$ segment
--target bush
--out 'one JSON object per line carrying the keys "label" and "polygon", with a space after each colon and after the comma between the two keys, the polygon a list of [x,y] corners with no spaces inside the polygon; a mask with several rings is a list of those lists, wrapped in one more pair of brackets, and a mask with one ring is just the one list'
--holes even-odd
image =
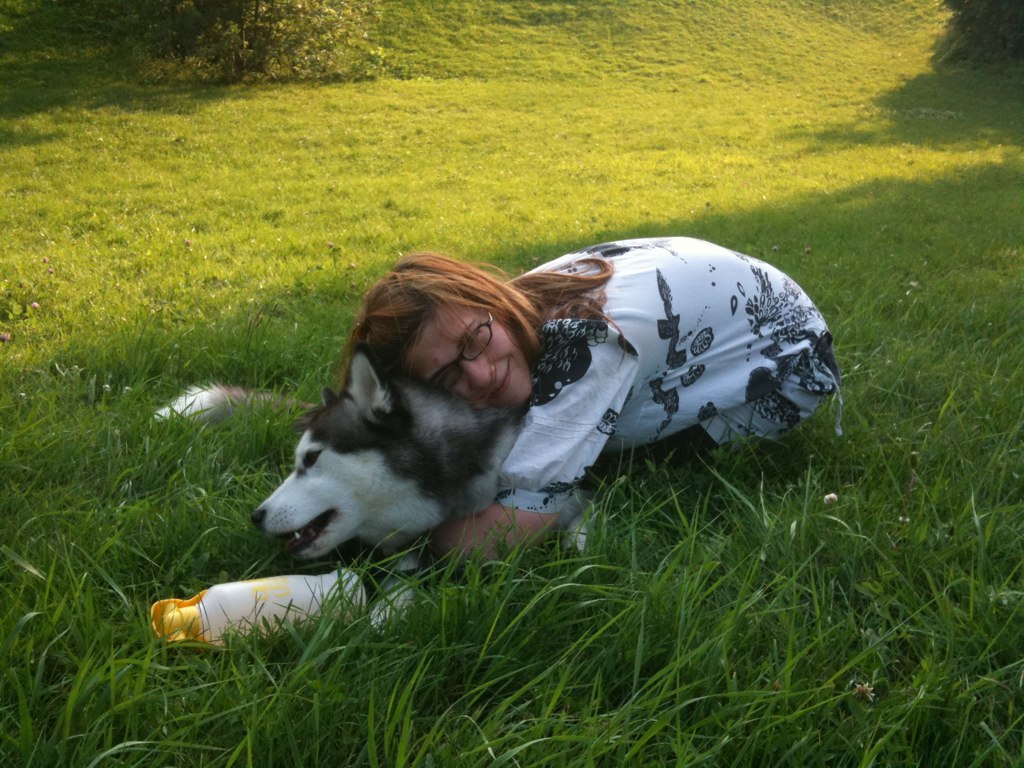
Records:
{"label": "bush", "polygon": [[358,80],[371,74],[381,57],[369,44],[369,33],[378,17],[378,0],[83,0],[63,0],[75,6],[75,10],[103,20],[111,34],[136,40],[148,56],[178,64],[205,78],[227,81],[247,79],[318,79],[336,77]]}
{"label": "bush", "polygon": [[1024,0],[944,0],[952,12],[947,39],[942,53],[946,58],[959,59],[971,59],[987,61],[1017,59],[1024,58]]}

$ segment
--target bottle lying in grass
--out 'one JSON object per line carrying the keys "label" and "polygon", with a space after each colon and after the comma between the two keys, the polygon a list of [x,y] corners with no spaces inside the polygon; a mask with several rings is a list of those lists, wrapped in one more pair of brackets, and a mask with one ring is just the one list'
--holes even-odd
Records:
{"label": "bottle lying in grass", "polygon": [[158,636],[170,641],[192,640],[219,645],[227,633],[245,634],[272,631],[284,620],[295,621],[307,619],[318,614],[326,601],[339,597],[351,606],[363,606],[367,597],[358,575],[346,569],[339,570],[319,575],[291,575],[249,580],[215,585],[188,599],[166,599],[155,602],[151,609],[152,628]]}

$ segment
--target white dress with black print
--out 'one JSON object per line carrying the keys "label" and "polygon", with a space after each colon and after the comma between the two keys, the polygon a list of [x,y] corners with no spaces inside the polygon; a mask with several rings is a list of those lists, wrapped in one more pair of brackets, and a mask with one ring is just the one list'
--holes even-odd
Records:
{"label": "white dress with black print", "polygon": [[586,272],[579,258],[605,258],[614,264],[603,311],[614,322],[558,318],[540,328],[542,352],[533,370],[533,397],[520,436],[502,467],[503,489],[496,500],[504,506],[557,514],[601,452],[650,443],[698,424],[720,445],[745,436],[777,437],[810,415],[825,396],[838,392],[840,380],[825,319],[795,281],[771,265],[704,241],[685,238],[625,240],[591,247],[544,264],[535,271]]}

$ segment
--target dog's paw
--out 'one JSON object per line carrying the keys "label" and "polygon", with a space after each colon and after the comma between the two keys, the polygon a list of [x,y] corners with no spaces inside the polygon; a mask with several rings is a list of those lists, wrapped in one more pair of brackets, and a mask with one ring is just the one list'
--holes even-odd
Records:
{"label": "dog's paw", "polygon": [[561,545],[564,550],[569,551],[574,549],[580,553],[584,552],[587,540],[588,526],[583,514],[581,513],[572,519],[565,527],[561,535]]}
{"label": "dog's paw", "polygon": [[388,590],[379,596],[370,608],[370,620],[375,629],[380,629],[393,619],[404,614],[405,610],[415,601],[418,595],[417,589],[410,584],[397,582],[392,584]]}

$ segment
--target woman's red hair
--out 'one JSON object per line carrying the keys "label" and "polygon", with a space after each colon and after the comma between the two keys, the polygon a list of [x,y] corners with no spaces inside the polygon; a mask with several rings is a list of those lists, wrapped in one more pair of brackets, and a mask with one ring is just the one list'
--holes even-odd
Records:
{"label": "woman's red hair", "polygon": [[598,259],[580,259],[590,269],[571,275],[559,272],[534,271],[511,280],[494,267],[471,264],[434,253],[414,253],[403,258],[367,292],[348,341],[345,357],[346,361],[357,343],[366,343],[372,348],[383,366],[393,373],[408,374],[406,353],[419,336],[421,327],[441,308],[478,310],[491,313],[495,321],[504,327],[532,367],[541,350],[537,329],[544,321],[557,317],[603,318],[604,287],[612,273],[611,263]]}

